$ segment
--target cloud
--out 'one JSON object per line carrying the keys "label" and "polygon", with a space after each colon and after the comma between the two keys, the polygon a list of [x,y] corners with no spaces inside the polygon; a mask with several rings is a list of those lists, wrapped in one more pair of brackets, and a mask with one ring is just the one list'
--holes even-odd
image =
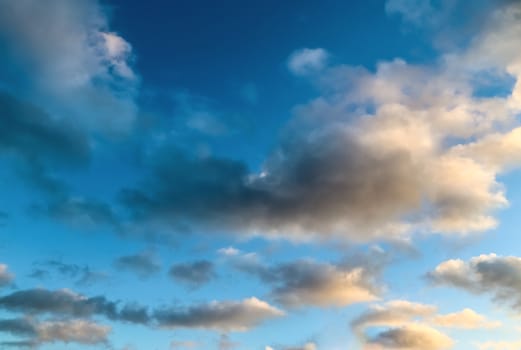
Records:
{"label": "cloud", "polygon": [[478,329],[497,328],[501,326],[501,323],[498,321],[489,321],[483,316],[470,309],[467,308],[461,311],[444,315],[438,315],[433,317],[430,321],[434,324],[441,327],[455,328],[468,329]]}
{"label": "cloud", "polygon": [[133,54],[130,44],[118,34],[110,30],[106,12],[98,2],[87,0],[73,3],[61,0],[53,0],[43,4],[33,0],[26,0],[13,3],[2,3],[0,9],[0,44],[3,48],[0,72],[4,78],[2,83],[11,92],[41,106],[57,119],[73,121],[82,126],[114,132],[127,131],[132,124],[137,110],[134,100],[139,80],[131,67]]}
{"label": "cloud", "polygon": [[146,278],[160,271],[161,267],[155,260],[153,254],[145,251],[135,255],[131,255],[119,257],[114,263],[117,269],[130,271],[136,274],[141,278]]}
{"label": "cloud", "polygon": [[272,287],[270,295],[276,302],[288,307],[304,307],[308,306],[325,307],[340,307],[362,302],[377,300],[380,290],[376,285],[377,272],[363,266],[347,266],[318,262],[310,259],[306,260],[301,260],[269,266],[264,264],[256,254],[252,253],[245,254],[238,252],[232,255],[228,255],[229,262],[238,270],[255,276]]}
{"label": "cloud", "polygon": [[[468,329],[489,329],[501,326],[500,322],[489,321],[485,316],[481,315],[470,309],[464,309],[458,312],[443,314],[438,314],[438,308],[432,305],[411,302],[406,300],[394,300],[385,303],[372,305],[369,309],[351,322],[351,327],[366,346],[364,349],[400,349],[417,350],[430,349],[434,350],[451,348],[453,343],[452,339],[435,328]],[[375,329],[377,332],[367,332],[368,329]]]}
{"label": "cloud", "polygon": [[189,263],[173,264],[169,271],[169,276],[178,281],[186,284],[193,287],[198,287],[208,282],[215,277],[214,265],[210,261],[204,260],[200,260]]}
{"label": "cloud", "polygon": [[53,272],[63,277],[75,280],[75,284],[79,286],[85,286],[106,280],[108,276],[106,273],[98,271],[92,271],[89,266],[82,266],[74,264],[65,263],[59,260],[50,259],[45,261],[39,261],[32,264],[36,266],[29,275],[30,277],[40,279],[45,279],[52,275]]}
{"label": "cloud", "polygon": [[449,337],[434,329],[426,326],[411,324],[398,328],[394,328],[384,331],[369,339],[369,345],[375,345],[367,349],[393,349],[416,350],[437,350],[448,349],[452,347],[453,342]]}
{"label": "cloud", "polygon": [[517,311],[521,310],[521,258],[512,256],[499,256],[495,254],[475,256],[468,261],[457,259],[448,260],[441,263],[432,271],[427,274],[427,278],[436,285],[444,285],[459,288],[475,294],[492,294],[494,301],[511,304]]}
{"label": "cloud", "polygon": [[170,349],[191,349],[198,348],[202,345],[198,342],[194,341],[172,341],[170,344]]}
{"label": "cloud", "polygon": [[155,311],[154,315],[160,327],[167,328],[196,328],[211,329],[222,332],[237,331],[245,331],[268,319],[284,316],[284,312],[259,299],[253,297],[239,301],[214,301],[209,303],[196,305],[186,308],[173,307],[160,309]]}
{"label": "cloud", "polygon": [[47,314],[74,317],[90,317],[94,315],[104,316],[110,320],[143,324],[148,322],[147,312],[144,307],[140,307],[132,304],[126,304],[120,309],[117,302],[107,300],[104,296],[86,297],[69,290],[58,290],[54,291],[45,289],[28,289],[26,290],[20,290],[0,297],[0,308],[12,312],[21,312],[25,314],[38,315]]}
{"label": "cloud", "polygon": [[308,342],[301,346],[297,347],[289,347],[283,349],[285,350],[316,350],[318,349],[317,345],[313,342]]}
{"label": "cloud", "polygon": [[327,62],[329,58],[329,55],[327,51],[321,48],[311,49],[307,48],[303,48],[292,53],[289,58],[287,63],[289,71],[297,76],[304,76],[310,74],[319,72],[327,66]]}
{"label": "cloud", "polygon": [[516,350],[520,348],[521,346],[521,341],[514,341],[510,342],[506,341],[487,341],[489,342],[475,343],[476,347],[480,350]]}
{"label": "cloud", "polygon": [[[260,171],[252,172],[240,161],[210,156],[195,158],[174,149],[163,149],[149,159],[150,173],[137,187],[123,191],[122,201],[137,223],[153,225],[168,231],[212,229],[218,231],[299,240],[338,238],[357,241],[405,239],[416,233],[435,233],[449,235],[475,234],[498,227],[494,212],[508,205],[505,189],[498,179],[506,172],[519,166],[519,123],[516,117],[521,112],[521,58],[518,38],[521,32],[514,15],[521,12],[519,4],[511,4],[508,11],[502,7],[491,10],[485,25],[479,28],[465,47],[441,52],[439,58],[429,65],[410,64],[400,59],[379,63],[374,70],[342,65],[324,67],[319,73],[310,77],[319,90],[320,96],[294,109],[294,117],[280,135],[280,142],[266,158]],[[477,93],[492,80],[508,92],[484,95]],[[505,76],[515,82],[505,84]]]}
{"label": "cloud", "polygon": [[47,321],[39,322],[30,318],[20,318],[16,319],[6,319],[0,320],[0,332],[5,332],[18,337],[23,337],[30,338],[21,343],[13,341],[12,346],[22,346],[26,343],[35,346],[45,343],[60,342],[71,343],[71,342],[83,344],[96,344],[107,343],[107,337],[111,330],[110,327],[83,320],[51,321]]}
{"label": "cloud", "polygon": [[74,320],[72,321],[43,322],[37,326],[38,338],[39,342],[54,342],[59,341],[68,343],[72,342],[92,345],[106,343],[108,335],[112,329],[107,326],[103,326],[92,322],[81,320]]}
{"label": "cloud", "polygon": [[8,271],[8,266],[5,264],[0,264],[0,287],[3,287],[8,285],[11,284],[14,279],[14,275]]}

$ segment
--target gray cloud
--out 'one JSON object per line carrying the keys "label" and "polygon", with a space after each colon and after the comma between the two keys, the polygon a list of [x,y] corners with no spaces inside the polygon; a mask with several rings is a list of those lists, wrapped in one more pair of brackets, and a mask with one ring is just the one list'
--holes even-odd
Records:
{"label": "gray cloud", "polygon": [[[490,21],[473,34],[471,43],[462,50],[447,49],[433,65],[417,65],[398,60],[379,63],[374,71],[348,66],[328,66],[312,79],[321,95],[308,103],[295,108],[293,119],[281,134],[279,143],[266,158],[260,172],[250,172],[243,162],[209,156],[192,157],[177,150],[166,147],[149,159],[150,174],[135,188],[122,191],[122,201],[137,222],[169,231],[209,229],[246,235],[258,235],[299,240],[337,238],[362,241],[378,239],[404,239],[416,232],[431,232],[445,234],[467,234],[488,230],[498,226],[493,212],[508,205],[504,188],[498,181],[499,175],[520,164],[520,159],[511,156],[519,150],[519,143],[502,141],[518,139],[519,84],[507,87],[507,93],[499,96],[477,96],[481,84],[475,77],[488,74],[493,82],[503,82],[506,75],[516,82],[521,75],[517,68],[521,60],[516,15],[521,11],[518,4],[510,4],[509,12],[497,7],[491,10]],[[483,145],[495,134],[494,151]],[[505,39],[508,45],[499,44],[497,37]],[[462,178],[461,173],[472,174]]]}
{"label": "gray cloud", "polygon": [[209,303],[196,305],[186,308],[175,307],[159,309],[153,313],[160,327],[169,328],[196,328],[211,329],[224,332],[233,331],[245,331],[269,319],[283,316],[284,312],[259,299],[253,297],[239,301],[214,301]]}
{"label": "gray cloud", "polygon": [[0,287],[3,287],[8,285],[11,284],[14,279],[14,275],[8,271],[8,266],[4,264],[0,264]]}
{"label": "gray cloud", "polygon": [[27,318],[19,318],[17,319],[8,319],[0,320],[0,332],[5,332],[17,337],[29,338],[27,340],[15,341],[5,345],[21,347],[25,346],[32,347],[36,347],[45,343],[50,343],[59,341],[68,343],[72,342],[84,344],[94,344],[107,343],[107,337],[111,327],[102,326],[85,320],[49,321],[40,322],[36,320]]}
{"label": "gray cloud", "polygon": [[58,119],[72,121],[84,127],[115,131],[127,130],[134,119],[136,110],[134,99],[138,82],[137,77],[130,67],[132,52],[131,45],[116,33],[110,31],[107,14],[97,1],[86,1],[72,2],[61,0],[51,0],[44,5],[34,0],[0,3],[0,44],[2,51],[0,74],[4,85],[16,94],[42,106]]}
{"label": "gray cloud", "polygon": [[202,260],[189,263],[174,264],[169,271],[169,275],[174,279],[180,282],[188,285],[194,287],[198,287],[208,282],[215,277],[214,265],[209,261],[205,260]]}
{"label": "gray cloud", "polygon": [[108,276],[106,273],[98,271],[92,271],[90,267],[86,265],[82,266],[75,264],[65,263],[59,260],[50,259],[45,261],[39,261],[32,264],[35,266],[29,276],[33,278],[42,279],[48,278],[54,274],[58,274],[59,276],[75,280],[75,284],[81,286],[86,286],[106,280]]}
{"label": "gray cloud", "polygon": [[368,340],[368,344],[378,345],[382,347],[378,349],[393,349],[416,350],[440,350],[452,348],[453,344],[452,340],[445,335],[434,329],[429,327],[414,325],[409,325],[398,328],[393,328],[379,333]]}
{"label": "gray cloud", "polygon": [[521,258],[512,256],[498,256],[494,254],[482,255],[472,258],[468,261],[464,261],[459,259],[448,260],[440,264],[432,271],[427,274],[427,278],[436,285],[444,285],[459,288],[475,294],[487,294],[492,295],[493,299],[498,302],[510,304],[517,311],[521,311]]}
{"label": "gray cloud", "polygon": [[135,323],[147,323],[149,319],[143,315],[147,314],[145,309],[132,304],[128,304],[119,309],[117,302],[107,300],[104,296],[86,297],[68,290],[59,290],[53,291],[45,289],[29,289],[27,290],[22,290],[0,297],[0,308],[8,311],[25,313],[34,315],[45,314],[58,315],[76,317],[89,317],[95,315],[101,315],[111,320]]}
{"label": "gray cloud", "polygon": [[141,278],[146,278],[156,273],[161,269],[160,265],[156,262],[152,253],[144,251],[138,254],[119,257],[114,263],[115,267],[120,270],[125,270],[130,271],[136,274]]}
{"label": "gray cloud", "polygon": [[380,291],[376,283],[377,273],[360,266],[354,267],[317,262],[312,260],[302,260],[271,266],[267,266],[258,260],[256,255],[245,255],[232,257],[231,262],[237,269],[256,276],[273,287],[270,294],[277,302],[290,307],[315,306],[321,307],[344,306],[355,303],[375,300]]}

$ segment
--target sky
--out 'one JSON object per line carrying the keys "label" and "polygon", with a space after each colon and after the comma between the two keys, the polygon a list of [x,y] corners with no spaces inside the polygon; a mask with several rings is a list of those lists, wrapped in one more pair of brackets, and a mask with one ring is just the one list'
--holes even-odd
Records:
{"label": "sky", "polygon": [[521,240],[519,236],[521,201],[521,3],[515,0],[333,0],[193,1],[81,0],[0,0],[0,319],[0,349],[106,350],[521,350]]}

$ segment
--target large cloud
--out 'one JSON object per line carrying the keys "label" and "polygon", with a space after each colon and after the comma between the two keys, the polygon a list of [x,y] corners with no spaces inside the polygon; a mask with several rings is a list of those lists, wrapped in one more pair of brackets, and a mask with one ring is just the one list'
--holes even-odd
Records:
{"label": "large cloud", "polygon": [[482,255],[472,258],[468,261],[457,259],[448,260],[441,263],[432,271],[427,274],[428,278],[434,283],[438,285],[445,285],[462,289],[475,294],[491,294],[494,300],[499,302],[511,304],[517,311],[521,311],[521,258],[512,256],[498,256],[494,254]]}
{"label": "large cloud", "polygon": [[2,79],[2,87],[44,108],[56,118],[73,120],[80,125],[114,131],[127,130],[135,117],[136,107],[134,101],[137,78],[131,67],[132,51],[130,44],[117,34],[110,30],[106,11],[94,0],[84,0],[72,2],[61,0],[54,0],[43,3],[33,0],[22,0],[14,2],[1,2],[0,7],[0,45],[2,52],[0,75]]}
{"label": "large cloud", "polygon": [[[504,189],[497,179],[502,173],[519,165],[518,123],[515,118],[521,111],[521,84],[515,83],[521,75],[519,41],[515,40],[521,33],[515,14],[521,12],[519,4],[509,4],[494,10],[465,49],[444,52],[433,65],[411,65],[400,59],[379,63],[373,72],[360,67],[338,66],[328,67],[312,79],[323,95],[295,109],[295,118],[282,133],[280,143],[266,160],[260,173],[251,173],[242,162],[210,157],[194,158],[175,150],[164,150],[150,160],[151,174],[138,188],[123,192],[123,201],[132,211],[136,220],[166,225],[170,228],[213,229],[296,239],[337,236],[354,240],[389,239],[402,238],[418,231],[448,234],[469,234],[497,227],[494,211],[508,205]],[[495,94],[491,86],[498,85],[508,92]],[[509,45],[505,45],[493,38],[505,38]]]}
{"label": "large cloud", "polygon": [[225,332],[232,331],[245,331],[268,319],[284,316],[284,312],[254,297],[240,301],[215,301],[186,308],[180,308],[176,307],[160,309],[155,311],[154,315],[159,325],[166,328],[195,328],[212,329]]}

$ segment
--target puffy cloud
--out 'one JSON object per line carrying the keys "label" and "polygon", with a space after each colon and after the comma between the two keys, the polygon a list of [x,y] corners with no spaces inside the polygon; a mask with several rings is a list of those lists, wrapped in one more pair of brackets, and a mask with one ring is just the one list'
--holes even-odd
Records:
{"label": "puffy cloud", "polygon": [[74,320],[70,321],[48,321],[37,324],[38,342],[54,342],[59,341],[68,343],[72,342],[84,344],[97,344],[106,343],[108,335],[111,331],[111,327],[99,325],[95,323],[83,320]]}
{"label": "puffy cloud", "polygon": [[501,326],[501,323],[498,321],[488,321],[484,316],[477,313],[473,310],[467,308],[461,311],[444,315],[437,315],[433,317],[430,321],[434,324],[441,327],[455,328],[470,329],[479,329],[496,328]]}
{"label": "puffy cloud", "polygon": [[[29,338],[30,340],[24,341],[33,346],[51,342],[64,342],[69,343],[71,342],[85,344],[95,344],[106,343],[108,335],[111,331],[110,327],[83,320],[51,321],[47,321],[39,322],[30,318],[20,318],[18,319],[8,319],[0,320],[0,332],[6,332],[16,336]],[[14,342],[12,346],[22,346],[23,343]]]}
{"label": "puffy cloud", "polygon": [[[435,328],[441,327],[445,328],[474,329],[488,329],[501,326],[499,322],[489,321],[483,316],[470,309],[465,309],[458,312],[446,314],[439,314],[436,306],[401,300],[394,300],[386,303],[373,305],[365,312],[351,322],[351,326],[365,345],[364,349],[407,349],[411,350],[434,349],[432,350],[452,348],[453,341],[446,335]],[[366,332],[369,328],[375,328],[378,333]]]}
{"label": "puffy cloud", "polygon": [[312,49],[306,48],[298,50],[291,54],[287,62],[288,68],[293,74],[299,76],[303,76],[307,75],[311,73],[316,73],[322,70],[326,67],[329,56],[327,51],[321,48]]}
{"label": "puffy cloud", "polygon": [[427,305],[423,304],[410,302],[405,300],[395,300],[382,305],[373,305],[371,309],[357,318],[352,323],[352,327],[356,329],[362,329],[373,326],[394,326],[406,324],[415,319],[429,317],[436,313],[437,308],[431,305]]}
{"label": "puffy cloud", "polygon": [[[444,234],[469,234],[494,228],[499,224],[494,216],[495,211],[508,205],[504,187],[497,179],[505,172],[519,166],[519,123],[516,118],[521,110],[518,100],[521,56],[517,39],[519,27],[512,14],[521,12],[518,3],[492,10],[487,22],[464,49],[446,51],[433,65],[413,65],[398,59],[379,63],[374,72],[359,67],[327,66],[312,78],[323,95],[294,109],[295,116],[281,135],[281,142],[266,159],[260,173],[251,173],[243,162],[209,156],[194,158],[175,150],[163,150],[150,160],[151,175],[137,188],[123,191],[123,202],[137,222],[153,223],[168,229],[190,228],[206,229],[299,240],[330,237],[362,241],[378,239],[404,239],[416,232],[432,232]],[[477,93],[490,82],[498,83],[507,93],[484,95]],[[504,82],[505,76],[515,81],[513,86]],[[494,38],[508,38],[507,46]],[[487,76],[483,82],[475,77]]]}
{"label": "puffy cloud", "polygon": [[12,3],[2,3],[0,10],[0,41],[3,51],[1,62],[4,86],[18,96],[22,96],[43,107],[56,118],[73,120],[78,124],[103,130],[120,131],[127,130],[135,117],[136,109],[134,99],[138,78],[131,68],[132,52],[130,44],[123,38],[109,29],[108,16],[97,1],[84,0],[73,3],[61,0],[54,0],[43,4],[33,0],[23,0]]}
{"label": "puffy cloud", "polygon": [[494,254],[488,255],[482,255],[472,258],[468,261],[457,259],[448,260],[441,263],[432,271],[427,274],[427,277],[434,283],[438,285],[445,285],[462,289],[475,294],[492,294],[495,301],[510,303],[516,310],[521,310],[521,258],[512,256],[498,256]]}
{"label": "puffy cloud", "polygon": [[302,260],[271,266],[264,265],[257,256],[250,253],[237,256],[232,256],[230,262],[239,270],[254,275],[273,287],[270,294],[277,302],[289,307],[296,307],[315,306],[320,307],[345,306],[356,303],[372,301],[378,298],[379,290],[376,286],[374,273],[363,267],[350,267],[318,262],[311,260]]}
{"label": "puffy cloud", "polygon": [[0,287],[2,287],[11,284],[14,278],[14,275],[8,271],[8,266],[5,264],[0,264]]}
{"label": "puffy cloud", "polygon": [[214,265],[210,261],[204,260],[200,260],[189,263],[174,264],[169,271],[169,275],[174,279],[180,282],[188,285],[193,287],[197,287],[202,285],[210,281],[215,276]]}
{"label": "puffy cloud", "polygon": [[180,308],[176,307],[160,309],[154,312],[154,316],[157,320],[159,326],[166,328],[196,328],[211,329],[224,332],[233,331],[245,331],[268,319],[283,316],[284,312],[259,299],[253,297],[239,301],[215,301],[204,304],[196,305],[186,308]]}
{"label": "puffy cloud", "polygon": [[114,263],[116,267],[121,270],[126,270],[131,271],[135,273],[142,278],[146,278],[156,273],[161,269],[160,265],[156,262],[152,253],[144,251],[138,254],[119,257]]}
{"label": "puffy cloud", "polygon": [[369,339],[370,346],[366,349],[383,349],[423,350],[440,350],[452,348],[453,341],[448,337],[435,329],[427,326],[415,324],[409,324],[398,328],[394,328],[384,331]]}

